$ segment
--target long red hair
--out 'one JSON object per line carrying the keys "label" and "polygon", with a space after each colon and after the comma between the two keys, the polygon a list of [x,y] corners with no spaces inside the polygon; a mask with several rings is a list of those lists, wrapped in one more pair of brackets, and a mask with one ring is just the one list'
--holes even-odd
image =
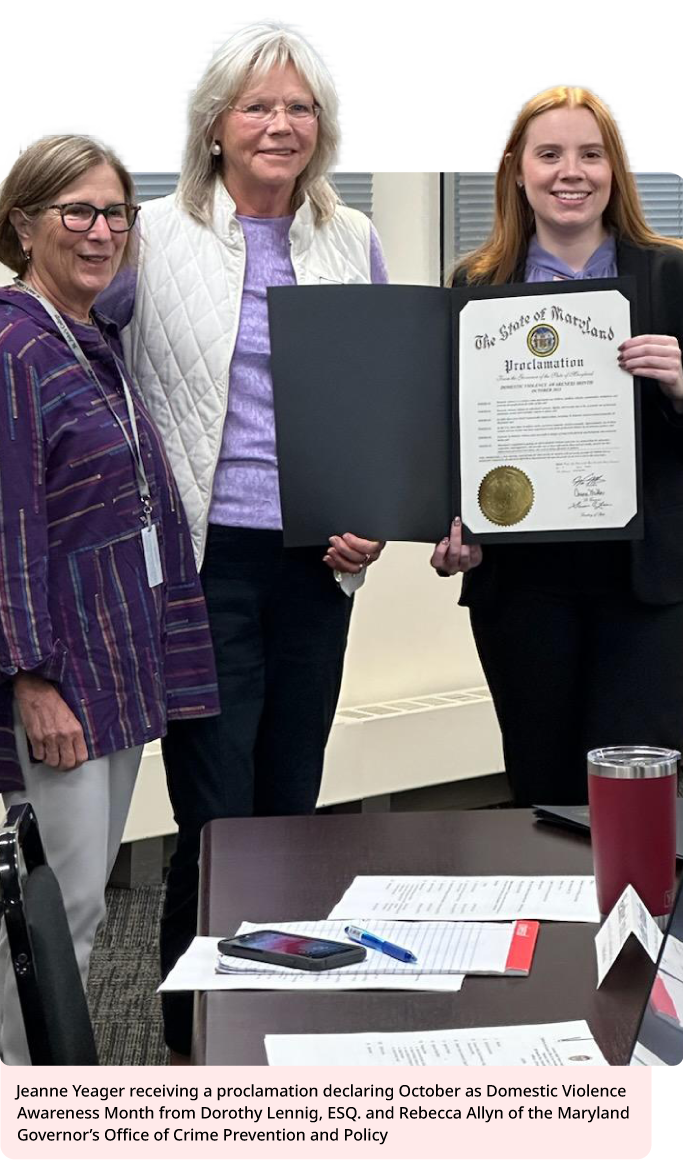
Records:
{"label": "long red hair", "polygon": [[515,122],[505,147],[496,178],[494,223],[488,239],[477,249],[458,263],[450,279],[464,274],[468,282],[500,284],[510,280],[525,257],[530,239],[535,229],[534,215],[523,191],[517,184],[528,125],[533,119],[543,113],[558,108],[587,108],[596,119],[613,173],[611,195],[603,216],[605,227],[617,237],[644,246],[666,243],[683,247],[682,240],[664,238],[651,230],[646,222],[634,177],[629,169],[624,145],[614,118],[606,105],[590,90],[579,87],[558,86],[539,93],[524,105]]}

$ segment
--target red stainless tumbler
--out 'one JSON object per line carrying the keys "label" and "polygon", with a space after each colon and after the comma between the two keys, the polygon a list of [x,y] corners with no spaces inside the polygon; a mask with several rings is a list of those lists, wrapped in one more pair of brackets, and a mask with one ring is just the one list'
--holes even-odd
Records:
{"label": "red stainless tumbler", "polygon": [[679,751],[650,747],[621,746],[593,750],[588,753],[588,783],[592,848],[599,909],[603,917],[609,913],[628,884],[632,885],[648,910],[660,924],[666,921],[673,904],[675,883],[677,774],[680,755]]}

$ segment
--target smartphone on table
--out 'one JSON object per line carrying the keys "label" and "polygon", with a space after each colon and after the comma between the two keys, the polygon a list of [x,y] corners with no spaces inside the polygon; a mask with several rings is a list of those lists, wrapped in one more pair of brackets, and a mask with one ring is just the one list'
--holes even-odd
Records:
{"label": "smartphone on table", "polygon": [[366,949],[359,945],[297,935],[274,930],[260,930],[218,941],[218,950],[221,955],[249,959],[300,970],[315,971],[334,969],[363,961],[366,956]]}

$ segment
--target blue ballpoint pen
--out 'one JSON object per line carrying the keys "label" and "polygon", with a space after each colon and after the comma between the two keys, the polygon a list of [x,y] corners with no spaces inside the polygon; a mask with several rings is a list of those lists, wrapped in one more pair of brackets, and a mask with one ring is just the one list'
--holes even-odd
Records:
{"label": "blue ballpoint pen", "polygon": [[417,957],[408,950],[352,925],[347,925],[344,932],[351,940],[402,962],[417,963]]}

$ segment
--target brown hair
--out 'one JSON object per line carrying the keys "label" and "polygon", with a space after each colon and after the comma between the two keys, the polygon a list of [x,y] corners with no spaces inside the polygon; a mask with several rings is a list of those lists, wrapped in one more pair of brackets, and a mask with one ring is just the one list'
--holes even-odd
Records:
{"label": "brown hair", "polygon": [[524,105],[515,122],[505,147],[496,177],[494,223],[488,239],[477,249],[458,263],[449,281],[458,275],[465,275],[467,282],[498,284],[508,281],[524,258],[535,227],[533,211],[517,182],[528,126],[536,116],[557,108],[587,108],[596,119],[613,173],[610,198],[603,216],[604,225],[617,237],[644,246],[660,245],[666,242],[683,248],[683,241],[664,238],[651,230],[646,222],[634,178],[629,169],[624,145],[614,118],[606,105],[591,91],[580,87],[558,86],[539,93]]}
{"label": "brown hair", "polygon": [[[77,180],[91,168],[103,164],[111,166],[122,184],[126,202],[135,202],[133,179],[118,157],[109,148],[92,138],[78,135],[53,135],[39,139],[20,154],[0,188],[0,261],[23,277],[28,265],[17,233],[10,219],[11,210],[20,209],[28,219],[34,217],[42,207],[58,198],[61,190]],[[128,236],[121,263],[127,262],[133,242],[132,231]]]}

